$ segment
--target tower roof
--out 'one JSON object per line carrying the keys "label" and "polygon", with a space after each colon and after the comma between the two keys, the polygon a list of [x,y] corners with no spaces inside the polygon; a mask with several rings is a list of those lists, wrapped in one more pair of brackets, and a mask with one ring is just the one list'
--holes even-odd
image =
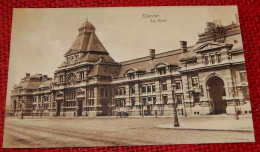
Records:
{"label": "tower roof", "polygon": [[101,42],[98,38],[95,33],[83,33],[85,34],[78,35],[72,45],[70,49],[71,50],[81,51],[86,52],[84,51],[89,52],[91,51],[96,52],[104,52],[102,53],[106,52],[107,54],[107,51]]}
{"label": "tower roof", "polygon": [[105,48],[101,42],[98,38],[95,33],[95,27],[87,20],[80,26],[79,30],[79,34],[76,38],[68,51],[65,55],[65,56],[71,53],[72,52],[95,52],[103,54],[108,54],[107,50]]}
{"label": "tower roof", "polygon": [[94,28],[93,24],[91,24],[87,19],[79,28],[79,30],[83,28],[95,29],[95,26]]}

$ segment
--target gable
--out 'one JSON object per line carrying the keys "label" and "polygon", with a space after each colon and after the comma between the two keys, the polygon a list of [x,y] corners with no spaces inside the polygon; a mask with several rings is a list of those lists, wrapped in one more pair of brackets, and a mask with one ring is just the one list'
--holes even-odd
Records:
{"label": "gable", "polygon": [[211,50],[219,49],[225,47],[232,47],[232,44],[223,43],[211,41],[210,42],[206,42],[201,45],[193,50],[193,51],[197,53]]}

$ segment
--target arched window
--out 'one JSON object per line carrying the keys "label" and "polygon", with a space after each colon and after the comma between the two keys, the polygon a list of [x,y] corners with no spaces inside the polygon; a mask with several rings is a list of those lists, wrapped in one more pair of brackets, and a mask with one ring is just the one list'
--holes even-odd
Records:
{"label": "arched window", "polygon": [[167,70],[166,72],[166,69],[169,64],[165,63],[159,63],[155,65],[153,69],[154,69],[158,72],[157,73],[161,75],[166,74]]}
{"label": "arched window", "polygon": [[126,71],[124,75],[128,77],[130,79],[135,79],[135,74],[137,70],[135,69],[130,69],[126,70]]}

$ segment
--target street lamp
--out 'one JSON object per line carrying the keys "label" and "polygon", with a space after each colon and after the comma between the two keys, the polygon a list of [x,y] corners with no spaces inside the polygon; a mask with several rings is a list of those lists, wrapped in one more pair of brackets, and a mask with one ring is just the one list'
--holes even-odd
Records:
{"label": "street lamp", "polygon": [[177,104],[175,99],[175,95],[173,94],[175,94],[175,90],[176,86],[174,83],[172,86],[172,97],[173,101],[174,115],[174,127],[180,127],[180,125],[178,121],[177,111],[176,107],[177,109]]}
{"label": "street lamp", "polygon": [[234,98],[235,92],[234,88],[232,88],[231,92],[233,99],[234,106],[235,112],[235,119],[238,120],[239,120],[238,113],[236,105],[236,102]]}

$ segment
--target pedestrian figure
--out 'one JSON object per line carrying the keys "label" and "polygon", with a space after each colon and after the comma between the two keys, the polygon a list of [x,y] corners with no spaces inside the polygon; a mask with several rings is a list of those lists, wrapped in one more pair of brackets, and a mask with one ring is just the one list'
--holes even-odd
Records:
{"label": "pedestrian figure", "polygon": [[157,119],[157,110],[155,110],[155,115]]}
{"label": "pedestrian figure", "polygon": [[74,112],[74,118],[76,116],[76,112]]}

